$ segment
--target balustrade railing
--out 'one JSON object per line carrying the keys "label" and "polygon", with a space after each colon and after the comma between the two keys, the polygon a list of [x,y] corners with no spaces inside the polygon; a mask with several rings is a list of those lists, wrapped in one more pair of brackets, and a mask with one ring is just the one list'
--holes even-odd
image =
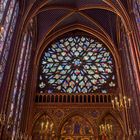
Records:
{"label": "balustrade railing", "polygon": [[112,98],[113,98],[112,94],[77,94],[79,95],[73,94],[70,95],[66,94],[53,94],[41,93],[37,93],[35,97],[35,103],[111,103]]}

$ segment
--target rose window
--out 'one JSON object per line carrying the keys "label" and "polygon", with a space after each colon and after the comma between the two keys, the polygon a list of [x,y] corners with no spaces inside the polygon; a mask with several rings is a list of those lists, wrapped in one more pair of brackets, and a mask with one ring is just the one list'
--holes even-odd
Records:
{"label": "rose window", "polygon": [[114,63],[113,57],[108,48],[100,41],[98,39],[86,36],[74,35],[76,36],[71,36],[58,40],[47,47],[43,53],[40,61],[40,65],[38,83],[38,90],[41,94],[42,92],[53,93],[58,92],[67,93],[96,93],[94,92],[106,93],[115,88],[116,86],[115,68]]}

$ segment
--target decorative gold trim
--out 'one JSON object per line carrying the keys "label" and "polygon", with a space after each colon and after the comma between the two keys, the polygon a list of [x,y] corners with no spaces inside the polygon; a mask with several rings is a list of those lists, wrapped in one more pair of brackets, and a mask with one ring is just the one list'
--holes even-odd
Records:
{"label": "decorative gold trim", "polygon": [[123,121],[122,118],[118,112],[112,110],[108,110],[104,112],[103,112],[101,116],[99,118],[97,122],[98,126],[99,126],[99,125],[105,117],[109,116],[109,115],[113,117],[111,118],[113,118],[118,122],[122,129],[124,135],[126,131],[124,126],[125,126]]}

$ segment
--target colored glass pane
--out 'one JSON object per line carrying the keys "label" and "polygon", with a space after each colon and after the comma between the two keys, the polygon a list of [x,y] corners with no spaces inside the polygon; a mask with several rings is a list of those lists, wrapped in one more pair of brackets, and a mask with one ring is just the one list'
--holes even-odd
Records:
{"label": "colored glass pane", "polygon": [[[25,48],[26,43],[27,35],[25,34],[23,42],[23,46],[21,52],[20,59],[19,60],[17,72],[15,81],[14,90],[12,98],[12,101],[11,101],[14,107],[15,107],[16,102],[16,98],[15,97],[17,96],[17,92],[18,88],[17,86],[19,81],[20,73],[22,65],[22,60]],[[11,109],[10,112],[10,116],[12,116],[14,112],[13,108],[12,110],[13,107],[11,106],[10,110]]]}
{"label": "colored glass pane", "polygon": [[0,22],[2,20],[3,16],[4,13],[6,9],[6,5],[8,1],[9,0],[1,0],[0,3]]}
{"label": "colored glass pane", "polygon": [[17,132],[18,128],[20,128],[21,117],[23,108],[23,104],[25,95],[27,79],[28,72],[30,60],[31,55],[32,43],[32,33],[31,35],[32,30],[30,29],[31,31],[26,32],[23,39],[21,51],[20,56],[18,63],[18,67],[16,73],[16,77],[15,81],[14,90],[12,94],[11,107],[9,112],[11,117],[12,117],[14,113],[15,115],[13,122],[13,132],[12,134],[14,138],[16,136],[15,132]]}
{"label": "colored glass pane", "polygon": [[40,62],[39,84],[38,86],[39,92],[46,92],[51,89],[53,93],[54,92],[73,93],[84,93],[103,92],[116,86],[115,82],[114,67],[114,63],[113,58],[110,52],[107,48],[102,42],[97,39],[93,39],[90,37],[81,36],[77,35],[79,36],[72,36],[65,38],[59,40],[52,44],[46,49],[42,55]]}
{"label": "colored glass pane", "polygon": [[5,12],[7,12],[6,15],[5,20],[3,25],[4,29],[3,36],[2,34],[2,39],[0,41],[0,57],[4,46],[4,41],[6,40],[6,36],[8,31],[8,29],[10,25],[10,23],[12,16],[14,10],[15,0],[11,0],[10,3],[9,8],[8,6],[8,11]]}
{"label": "colored glass pane", "polygon": [[16,23],[18,15],[19,8],[19,4],[17,2],[15,6],[15,2],[14,0],[10,2],[9,9],[7,13],[6,19],[4,23],[4,32],[3,37],[0,41],[0,84],[1,86],[2,79],[3,77],[6,64],[9,52],[12,38]]}

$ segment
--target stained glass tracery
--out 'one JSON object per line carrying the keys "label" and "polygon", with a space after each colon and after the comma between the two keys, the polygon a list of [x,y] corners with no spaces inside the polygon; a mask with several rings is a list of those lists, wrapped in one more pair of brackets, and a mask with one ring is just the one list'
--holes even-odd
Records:
{"label": "stained glass tracery", "polygon": [[[2,37],[0,39],[0,87],[3,79],[4,73],[4,72],[6,65],[6,64],[8,57],[9,52],[12,39],[13,35],[17,20],[19,11],[19,5],[18,1],[14,0],[7,1],[9,0],[4,1],[2,0],[2,2],[0,2],[0,7],[1,5],[2,11],[0,13],[0,17],[3,22],[4,32],[2,33]],[[7,16],[4,16],[5,15]]]}
{"label": "stained glass tracery", "polygon": [[107,48],[103,43],[97,39],[94,39],[90,37],[87,37],[78,35],[76,36],[72,36],[64,38],[61,39],[50,45],[44,52],[41,59],[40,64],[40,69],[39,82],[38,86],[39,92],[50,92],[48,93],[59,91],[59,92],[68,93],[86,93],[101,92],[105,93],[108,92],[108,87],[110,89],[116,86],[115,80],[114,67],[114,61],[112,56],[110,52]]}
{"label": "stained glass tracery", "polygon": [[15,138],[16,138],[17,135],[19,135],[19,133],[21,122],[21,118],[23,111],[23,106],[26,90],[27,79],[29,70],[29,66],[31,57],[31,54],[33,39],[33,19],[32,19],[29,24],[27,29],[25,30],[25,34],[23,34],[23,37],[21,43],[21,50],[19,55],[19,59],[17,63],[17,68],[15,72],[16,73],[15,77],[15,81],[12,82],[14,82],[13,89],[11,93],[11,99],[9,103],[9,110],[7,111],[10,118],[13,118],[13,123],[11,131],[12,131],[12,137]]}
{"label": "stained glass tracery", "polygon": [[0,3],[0,21],[1,21],[5,10],[6,6],[8,0],[1,0]]}

